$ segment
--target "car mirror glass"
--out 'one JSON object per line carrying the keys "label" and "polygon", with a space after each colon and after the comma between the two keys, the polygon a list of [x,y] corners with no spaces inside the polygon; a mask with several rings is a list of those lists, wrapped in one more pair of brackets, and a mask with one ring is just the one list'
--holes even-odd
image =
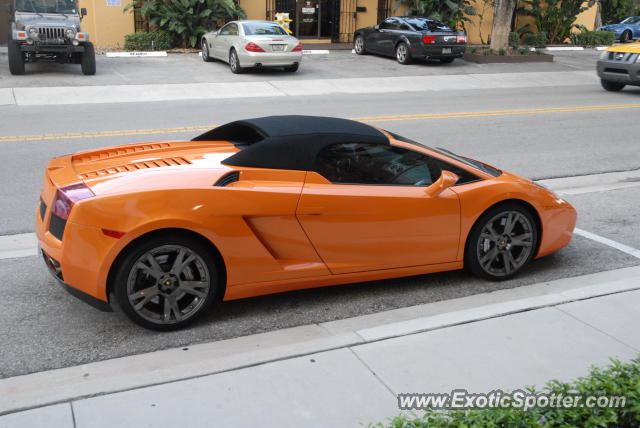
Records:
{"label": "car mirror glass", "polygon": [[374,27],[374,31],[375,29],[376,31],[380,29],[380,26],[379,25],[375,25]]}
{"label": "car mirror glass", "polygon": [[81,8],[81,16],[83,17],[87,15],[87,9],[85,8]]}

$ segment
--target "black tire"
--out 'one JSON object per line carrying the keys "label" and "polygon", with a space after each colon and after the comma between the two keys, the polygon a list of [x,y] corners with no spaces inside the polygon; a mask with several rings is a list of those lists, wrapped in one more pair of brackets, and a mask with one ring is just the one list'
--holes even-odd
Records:
{"label": "black tire", "polygon": [[622,43],[626,43],[630,41],[632,36],[631,32],[629,30],[625,30],[621,36],[620,38],[620,42]]}
{"label": "black tire", "polygon": [[395,51],[396,59],[400,64],[407,65],[412,63],[412,59],[409,46],[405,42],[400,42],[396,47]]}
{"label": "black tire", "polygon": [[605,79],[601,79],[601,85],[605,90],[613,92],[618,92],[622,90],[626,85],[626,84],[618,82],[603,80]]}
{"label": "black tire", "polygon": [[357,35],[354,41],[354,50],[356,54],[361,55],[366,55],[367,53],[366,47],[365,44],[365,40],[363,36],[361,35]]}
{"label": "black tire", "polygon": [[[464,262],[465,269],[482,278],[495,281],[507,280],[518,274],[534,258],[536,253],[540,234],[538,224],[529,211],[518,203],[508,202],[496,206],[486,211],[477,221],[467,239]],[[506,230],[510,221],[512,225],[510,230]],[[495,230],[502,226],[503,230]]]}
{"label": "black tire", "polygon": [[446,64],[451,63],[453,62],[455,58],[451,57],[452,58],[441,58],[438,60],[442,63]]}
{"label": "black tire", "polygon": [[81,58],[81,70],[84,75],[95,75],[96,71],[96,67],[95,52],[93,44],[90,42],[85,42],[84,45],[84,51]]}
{"label": "black tire", "polygon": [[284,71],[289,72],[296,72],[299,68],[299,63],[292,64],[294,65],[284,67]]}
{"label": "black tire", "polygon": [[212,62],[213,58],[209,55],[209,50],[206,39],[204,38],[203,38],[201,43],[202,59],[205,62]]}
{"label": "black tire", "polygon": [[245,72],[245,68],[241,67],[239,61],[237,54],[235,50],[236,49],[231,49],[229,56],[229,64],[231,72],[235,74],[241,74]]}
{"label": "black tire", "polygon": [[[126,253],[118,262],[114,276],[113,289],[117,302],[127,317],[139,325],[152,330],[165,331],[181,329],[195,321],[211,309],[212,305],[220,301],[223,293],[219,272],[210,249],[201,241],[175,233],[169,233],[162,235],[156,235],[141,243]],[[176,270],[175,265],[178,254],[171,260],[170,253],[183,250],[180,270]],[[153,276],[151,272],[158,272],[149,261],[148,255],[152,253],[157,267],[162,272],[162,276]],[[206,291],[195,289],[204,287],[195,284],[208,284]],[[150,267],[140,269],[141,260]],[[137,309],[131,301],[139,298],[136,302]],[[185,285],[185,281],[190,281],[190,286]],[[193,262],[188,263],[193,254]],[[203,296],[195,296],[196,291]],[[147,291],[146,295],[140,291]]]}
{"label": "black tire", "polygon": [[25,69],[24,56],[16,42],[9,40],[8,43],[8,57],[10,73],[13,75],[22,75],[25,73]]}

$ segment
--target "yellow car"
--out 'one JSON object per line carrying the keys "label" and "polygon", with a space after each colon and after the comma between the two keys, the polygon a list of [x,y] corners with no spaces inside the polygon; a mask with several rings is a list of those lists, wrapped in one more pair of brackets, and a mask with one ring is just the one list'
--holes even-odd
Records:
{"label": "yellow car", "polygon": [[616,45],[612,46],[603,51],[597,64],[597,71],[603,88],[608,91],[620,91],[627,85],[640,86],[640,43],[632,43],[634,44]]}

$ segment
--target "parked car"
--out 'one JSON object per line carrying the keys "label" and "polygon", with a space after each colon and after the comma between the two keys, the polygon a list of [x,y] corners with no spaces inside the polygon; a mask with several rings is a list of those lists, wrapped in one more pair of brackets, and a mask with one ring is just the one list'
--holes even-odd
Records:
{"label": "parked car", "polygon": [[600,58],[597,63],[597,73],[601,80],[602,87],[608,91],[620,91],[627,85],[640,86],[640,43],[622,45],[615,45],[608,48],[602,52]]}
{"label": "parked car", "polygon": [[10,28],[8,44],[8,58],[10,73],[14,75],[21,75],[25,73],[25,63],[46,61],[51,62],[80,64],[83,75],[93,75],[96,71],[96,67],[94,47],[89,40],[89,33],[80,30],[81,19],[86,15],[86,8],[79,9],[76,0],[45,0],[39,1],[17,0],[11,0],[7,7],[9,14]]}
{"label": "parked car", "polygon": [[213,129],[189,141],[133,144],[87,151],[51,159],[46,169],[36,222],[36,232],[44,260],[53,275],[75,295],[104,310],[113,296],[126,315],[142,326],[165,331],[182,327],[211,309],[216,302],[297,289],[368,281],[465,268],[488,280],[505,280],[519,273],[532,260],[552,253],[569,244],[576,220],[575,208],[552,192],[528,180],[444,149],[432,148],[360,122],[334,118],[307,116],[273,116],[231,122]]}
{"label": "parked car", "polygon": [[598,30],[609,31],[614,32],[616,40],[618,40],[623,43],[625,43],[633,40],[640,39],[640,16],[633,16],[625,19],[617,24],[606,25],[598,28]]}
{"label": "parked car", "polygon": [[238,74],[255,67],[282,67],[285,71],[292,72],[297,71],[302,60],[302,43],[296,38],[290,35],[283,27],[276,23],[267,21],[231,21],[217,31],[207,33],[203,36],[201,41],[203,61],[207,62],[217,59],[228,63],[232,72]]}
{"label": "parked car", "polygon": [[466,49],[467,40],[466,35],[451,28],[434,19],[414,16],[406,16],[402,17],[391,17],[386,19],[378,25],[356,30],[354,37],[354,49],[357,54],[362,55],[369,53],[395,57],[400,64],[409,64],[415,59],[437,59],[444,63],[450,63],[456,58],[462,57]]}

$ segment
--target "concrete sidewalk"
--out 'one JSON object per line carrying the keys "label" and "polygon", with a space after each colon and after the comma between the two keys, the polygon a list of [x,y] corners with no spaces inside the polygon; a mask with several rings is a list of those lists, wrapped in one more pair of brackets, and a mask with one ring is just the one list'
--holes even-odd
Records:
{"label": "concrete sidewalk", "polygon": [[551,379],[570,380],[586,374],[590,365],[605,365],[610,357],[629,361],[640,352],[640,331],[628,327],[640,324],[640,267],[633,267],[363,316],[178,349],[174,349],[0,380],[0,427],[69,427],[212,426],[347,427],[379,421],[398,414],[396,394],[404,392],[448,392],[459,387],[478,393],[542,384]]}
{"label": "concrete sidewalk", "polygon": [[594,71],[550,71],[539,72],[460,74],[423,76],[367,77],[328,79],[295,79],[242,82],[159,84],[134,85],[32,87],[0,88],[0,105],[36,106],[41,105],[146,102],[240,98],[306,96],[340,94],[366,94],[383,93],[449,91],[484,89],[499,89],[588,85],[597,85],[599,81]]}

